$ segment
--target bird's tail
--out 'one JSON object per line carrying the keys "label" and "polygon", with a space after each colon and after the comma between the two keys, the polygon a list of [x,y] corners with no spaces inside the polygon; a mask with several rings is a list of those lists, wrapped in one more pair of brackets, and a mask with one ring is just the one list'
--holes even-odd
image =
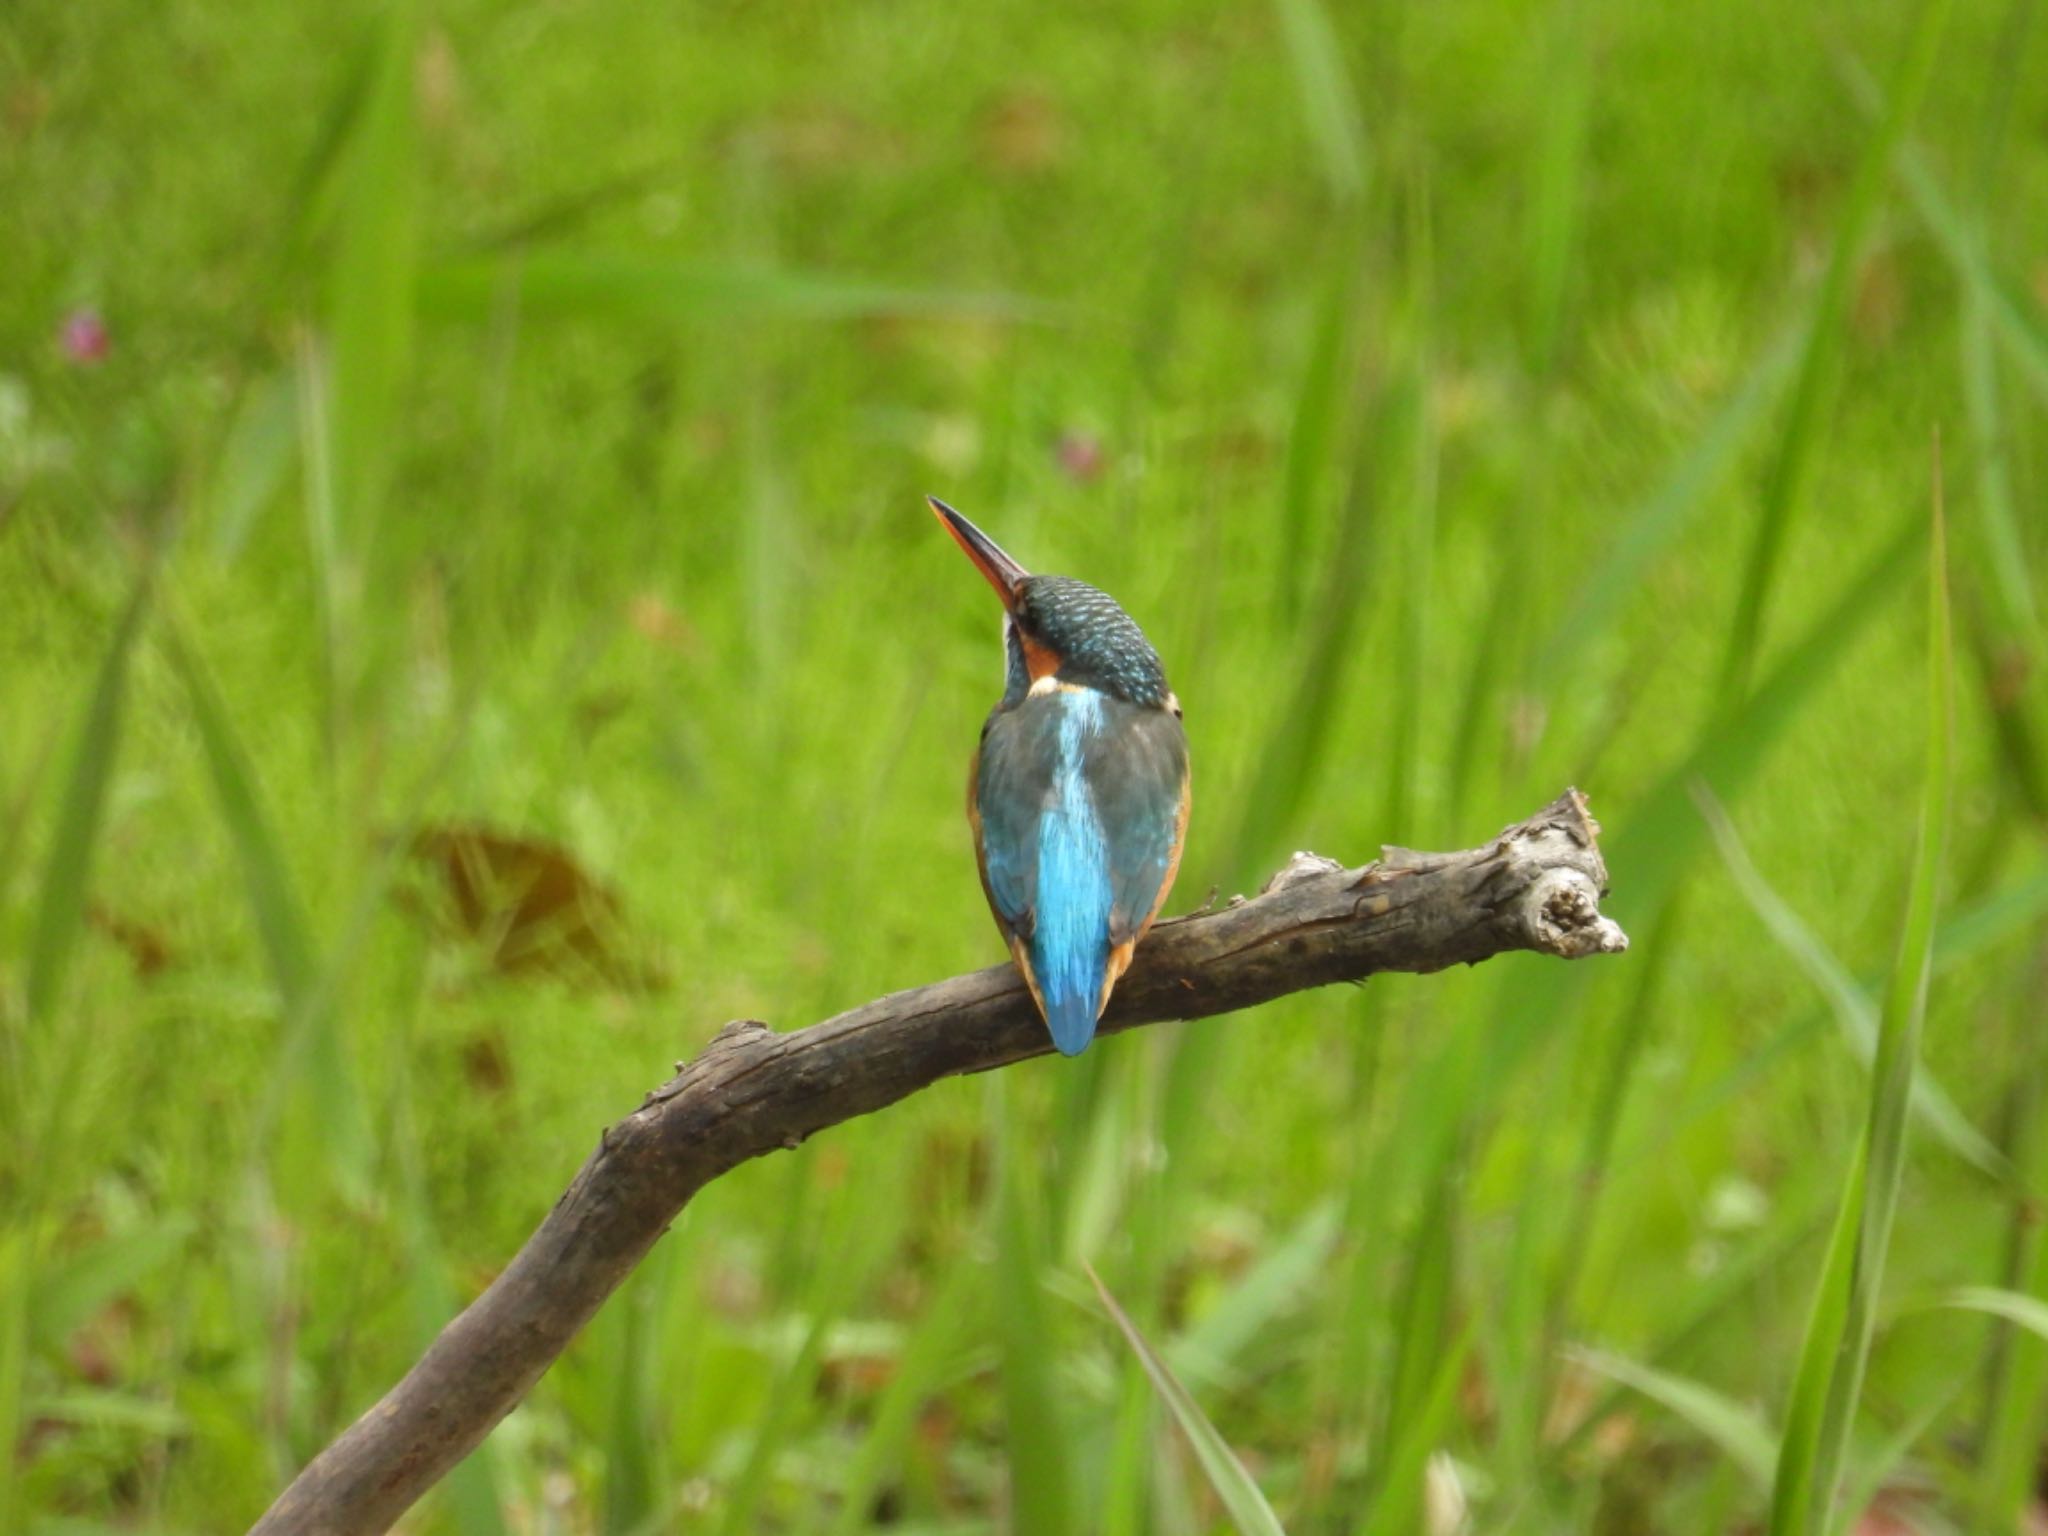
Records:
{"label": "bird's tail", "polygon": [[1109,961],[1109,920],[1114,898],[1107,869],[1107,851],[1084,785],[1066,783],[1060,809],[1042,821],[1036,897],[1030,941],[1032,966],[1049,1030],[1056,1048],[1065,1056],[1079,1055],[1091,1042],[1104,999],[1103,983]]}
{"label": "bird's tail", "polygon": [[1105,999],[1103,980],[1107,958],[1105,941],[1064,944],[1049,942],[1054,936],[1041,929],[1032,958],[1032,978],[1055,1048],[1064,1055],[1076,1056],[1086,1049],[1094,1037],[1097,1021]]}
{"label": "bird's tail", "polygon": [[1099,989],[1077,989],[1056,995],[1048,994],[1045,999],[1046,1021],[1055,1047],[1062,1054],[1070,1057],[1080,1054],[1092,1041],[1096,1026]]}

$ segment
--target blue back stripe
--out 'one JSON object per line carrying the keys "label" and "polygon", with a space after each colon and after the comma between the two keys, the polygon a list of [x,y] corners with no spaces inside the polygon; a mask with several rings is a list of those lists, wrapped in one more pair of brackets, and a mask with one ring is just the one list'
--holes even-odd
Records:
{"label": "blue back stripe", "polygon": [[1064,1054],[1077,1054],[1093,1036],[1101,987],[1108,960],[1110,911],[1113,899],[1106,842],[1082,768],[1087,742],[1103,724],[1100,697],[1091,689],[1073,689],[1053,695],[1061,710],[1057,761],[1048,802],[1040,819],[1034,926],[1031,941],[1032,964],[1055,1045]]}

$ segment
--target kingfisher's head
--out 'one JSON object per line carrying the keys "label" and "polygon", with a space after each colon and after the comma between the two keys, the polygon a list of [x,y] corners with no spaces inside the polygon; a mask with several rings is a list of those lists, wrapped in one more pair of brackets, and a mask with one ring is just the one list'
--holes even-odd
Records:
{"label": "kingfisher's head", "polygon": [[934,512],[1003,601],[1006,686],[1002,707],[1012,707],[1034,690],[1062,685],[1090,687],[1144,707],[1180,711],[1157,654],[1138,626],[1112,597],[1091,585],[1068,577],[1031,575],[964,516],[935,498],[928,498]]}

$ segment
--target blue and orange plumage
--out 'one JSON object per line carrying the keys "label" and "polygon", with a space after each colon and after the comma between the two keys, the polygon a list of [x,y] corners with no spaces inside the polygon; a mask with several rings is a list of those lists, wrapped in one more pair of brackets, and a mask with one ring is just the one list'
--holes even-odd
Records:
{"label": "blue and orange plumage", "polygon": [[968,807],[985,894],[1058,1050],[1071,1056],[1085,1049],[1114,988],[1162,906],[1177,874],[1189,809],[1188,756],[1180,711],[1156,653],[1132,619],[1105,592],[1070,578],[1030,575],[960,514],[934,499],[932,508],[1004,601],[1005,692],[986,721],[970,773]]}

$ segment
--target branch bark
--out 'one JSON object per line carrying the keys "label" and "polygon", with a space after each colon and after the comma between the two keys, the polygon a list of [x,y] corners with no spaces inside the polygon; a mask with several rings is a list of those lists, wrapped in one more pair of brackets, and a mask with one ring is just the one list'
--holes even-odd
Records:
{"label": "branch bark", "polygon": [[[1005,1066],[1049,1051],[1047,1034],[1014,968],[1007,964],[883,997],[808,1028],[780,1035],[757,1021],[732,1022],[634,1112],[608,1129],[564,1195],[509,1265],[445,1330],[406,1376],[299,1474],[254,1528],[255,1536],[360,1536],[383,1532],[517,1404],[701,1187],[742,1162],[799,1144],[816,1131],[887,1106],[944,1077]],[[1361,870],[1300,853],[1252,899],[1157,925],[1114,994],[1101,1033],[1234,1011],[1305,989],[1388,971],[1428,972],[1518,949],[1571,958],[1626,949],[1627,936],[1598,910],[1607,876],[1583,797],[1574,789],[1480,848],[1438,855],[1393,848]]]}

